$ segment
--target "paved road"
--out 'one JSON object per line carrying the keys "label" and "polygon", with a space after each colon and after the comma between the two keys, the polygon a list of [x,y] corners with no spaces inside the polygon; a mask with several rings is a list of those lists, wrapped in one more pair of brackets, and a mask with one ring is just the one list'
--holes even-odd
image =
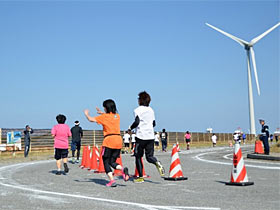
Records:
{"label": "paved road", "polygon": [[[280,164],[273,162],[249,160],[245,159],[246,153],[254,151],[252,146],[241,147],[242,149],[249,180],[254,182],[253,186],[240,187],[234,186],[228,186],[223,183],[230,181],[232,162],[232,148],[223,147],[218,148],[196,149],[179,153],[184,176],[188,177],[188,181],[164,181],[159,175],[155,167],[145,161],[144,162],[146,173],[151,177],[146,179],[145,183],[139,184],[134,184],[132,179],[125,183],[122,179],[117,180],[118,187],[114,188],[108,188],[104,185],[108,182],[104,174],[97,174],[81,169],[76,165],[70,164],[70,174],[58,176],[54,174],[55,170],[55,161],[49,160],[4,165],[0,165],[0,209],[28,209],[32,210],[55,209],[112,209],[117,210],[146,209],[150,210],[163,209],[270,209],[278,210],[280,205],[279,196]],[[166,153],[156,152],[156,155],[165,167],[168,173],[171,159],[170,152]],[[128,155],[122,155],[123,165],[129,166],[130,174],[134,174],[134,159]]]}

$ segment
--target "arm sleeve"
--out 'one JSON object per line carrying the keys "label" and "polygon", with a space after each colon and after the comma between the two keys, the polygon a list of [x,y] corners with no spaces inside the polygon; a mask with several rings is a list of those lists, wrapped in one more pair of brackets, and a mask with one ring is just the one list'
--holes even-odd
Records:
{"label": "arm sleeve", "polygon": [[153,127],[157,126],[156,125],[156,123],[154,119],[153,121]]}
{"label": "arm sleeve", "polygon": [[131,126],[130,127],[131,130],[135,128],[139,125],[140,121],[139,117],[137,116],[136,115],[135,120]]}

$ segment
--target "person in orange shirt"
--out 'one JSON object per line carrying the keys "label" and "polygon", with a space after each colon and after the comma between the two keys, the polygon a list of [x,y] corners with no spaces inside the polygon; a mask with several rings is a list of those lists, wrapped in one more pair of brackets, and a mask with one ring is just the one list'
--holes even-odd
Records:
{"label": "person in orange shirt", "polygon": [[114,179],[113,173],[111,167],[122,171],[124,181],[127,181],[129,178],[128,169],[127,167],[123,167],[116,162],[117,158],[120,156],[120,152],[123,144],[121,135],[120,134],[120,117],[117,111],[116,105],[114,101],[110,99],[103,101],[104,113],[99,108],[95,107],[99,116],[93,117],[89,115],[89,110],[87,109],[83,111],[87,119],[91,122],[95,122],[103,126],[103,131],[104,139],[102,145],[103,149],[102,150],[102,157],[104,165],[105,171],[110,181],[106,186],[111,187],[116,187],[117,185]]}

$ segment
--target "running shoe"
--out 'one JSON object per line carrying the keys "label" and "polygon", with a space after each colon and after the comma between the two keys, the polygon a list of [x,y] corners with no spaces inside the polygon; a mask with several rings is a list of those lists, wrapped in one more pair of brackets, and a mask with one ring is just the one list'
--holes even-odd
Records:
{"label": "running shoe", "polygon": [[105,185],[108,187],[116,187],[117,185],[115,180],[111,180],[110,182]]}
{"label": "running shoe", "polygon": [[123,167],[122,173],[123,179],[124,181],[128,181],[129,180],[129,176],[128,169],[126,166],[124,169]]}
{"label": "running shoe", "polygon": [[75,158],[73,156],[72,158],[72,164],[76,163],[75,162]]}
{"label": "running shoe", "polygon": [[134,178],[134,183],[143,183],[144,182],[144,178],[143,177],[139,177],[135,179]]}
{"label": "running shoe", "polygon": [[61,171],[57,171],[56,174],[57,175],[61,175],[63,173]]}
{"label": "running shoe", "polygon": [[79,160],[76,160],[75,163],[79,163]]}
{"label": "running shoe", "polygon": [[64,163],[64,172],[67,173],[69,172],[69,169],[67,163]]}
{"label": "running shoe", "polygon": [[161,177],[162,175],[162,178],[165,174],[165,171],[162,165],[158,160],[156,163],[156,166]]}

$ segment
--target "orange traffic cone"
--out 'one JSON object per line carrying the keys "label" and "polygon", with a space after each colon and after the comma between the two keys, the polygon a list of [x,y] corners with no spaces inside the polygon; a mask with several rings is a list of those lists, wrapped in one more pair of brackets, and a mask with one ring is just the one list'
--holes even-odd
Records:
{"label": "orange traffic cone", "polygon": [[97,170],[98,168],[97,160],[96,151],[95,153],[96,148],[94,146],[92,149],[92,153],[90,161],[90,168],[87,170]]}
{"label": "orange traffic cone", "polygon": [[101,153],[99,160],[99,166],[97,171],[94,172],[97,173],[105,173],[105,171],[102,155],[103,147],[101,147],[100,150],[100,155]]}
{"label": "orange traffic cone", "polygon": [[233,162],[233,166],[231,176],[231,181],[227,183],[224,184],[229,185],[245,186],[252,185],[255,183],[253,182],[248,182],[248,179],[246,170],[241,150],[240,145],[239,143],[235,143],[234,147]]}
{"label": "orange traffic cone", "polygon": [[90,161],[91,163],[90,159],[91,151],[90,150],[90,146],[88,145],[86,150],[86,154],[84,168],[90,168]]}
{"label": "orange traffic cone", "polygon": [[85,167],[85,163],[86,157],[87,148],[85,145],[83,148],[83,152],[82,159],[80,167],[83,168]]}
{"label": "orange traffic cone", "polygon": [[170,180],[174,181],[187,180],[188,178],[183,176],[183,174],[179,157],[178,151],[176,146],[174,143],[171,156],[171,163],[169,173],[169,177],[164,177],[165,180]]}
{"label": "orange traffic cone", "polygon": [[258,140],[256,141],[255,142],[255,153],[260,154],[264,154],[264,149],[263,148],[262,141]]}
{"label": "orange traffic cone", "polygon": [[[117,169],[115,169],[113,173],[114,176],[121,176],[122,175],[122,171]],[[121,157],[117,158],[116,163],[117,163],[123,167],[121,155],[119,156]]]}
{"label": "orange traffic cone", "polygon": [[[143,168],[143,172],[142,173],[144,178],[148,178],[151,176],[146,175],[143,162],[143,158],[141,158],[141,160]],[[139,177],[139,173],[136,166],[135,167],[135,173],[133,177]]]}

